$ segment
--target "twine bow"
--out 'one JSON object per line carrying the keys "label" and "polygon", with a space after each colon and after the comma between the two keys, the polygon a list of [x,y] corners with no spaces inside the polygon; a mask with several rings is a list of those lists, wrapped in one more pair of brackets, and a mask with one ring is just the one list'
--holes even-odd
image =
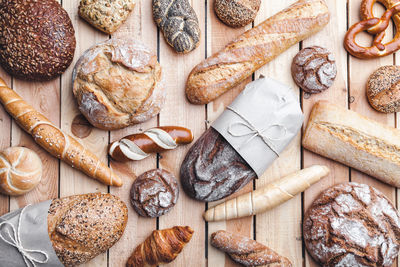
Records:
{"label": "twine bow", "polygon": [[[22,256],[27,267],[34,267],[38,266],[35,263],[43,264],[48,262],[49,256],[44,251],[27,249],[23,247],[19,234],[20,234],[21,219],[25,210],[29,205],[22,209],[19,215],[17,230],[12,224],[7,221],[0,223],[0,230],[4,225],[8,225],[12,229],[11,233],[8,228],[4,231],[8,234],[9,241],[3,236],[3,232],[0,231],[0,238],[6,243],[16,248]],[[39,259],[33,254],[39,254],[43,256],[44,260]]]}
{"label": "twine bow", "polygon": [[[284,132],[283,136],[287,135],[287,130],[284,126],[277,124],[271,125],[267,128],[263,129],[258,129],[245,117],[233,108],[229,106],[228,105],[227,109],[233,112],[241,118],[244,122],[241,121],[232,123],[228,126],[228,133],[235,137],[244,137],[242,136],[252,135],[248,140],[239,147],[239,149],[243,146],[250,142],[252,140],[257,137],[260,137],[267,146],[279,157],[279,154],[273,143],[273,141],[279,140],[282,138],[274,138],[270,136],[268,136],[266,132],[272,128],[275,127],[279,127],[284,130]],[[243,133],[238,133],[234,132],[233,127],[236,125],[241,125],[247,127],[250,131]]]}

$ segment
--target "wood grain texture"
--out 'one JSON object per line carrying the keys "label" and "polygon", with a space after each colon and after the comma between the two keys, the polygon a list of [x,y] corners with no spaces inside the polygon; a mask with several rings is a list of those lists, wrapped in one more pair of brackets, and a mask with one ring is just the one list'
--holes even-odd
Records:
{"label": "wood grain texture", "polygon": [[[180,55],[174,52],[172,48],[160,36],[160,63],[165,68],[166,87],[167,93],[166,104],[159,117],[159,121],[160,125],[174,125],[183,126],[192,130],[196,140],[205,130],[205,107],[192,105],[187,101],[184,90],[187,77],[194,66],[204,59],[205,55],[205,1],[191,0],[190,3],[196,12],[201,26],[201,39],[199,47],[195,50],[185,55]],[[167,214],[159,218],[159,228],[163,229],[172,227],[176,225],[184,226],[188,225],[194,229],[194,234],[191,240],[174,262],[165,266],[205,266],[205,225],[202,219],[202,214],[205,209],[205,204],[189,198],[183,191],[182,187],[180,187],[180,194],[177,205]],[[190,146],[181,146],[174,150],[162,153],[159,163],[160,167],[169,171],[178,177],[181,163]]]}
{"label": "wood grain texture", "polygon": [[[232,261],[226,254],[210,245],[210,237],[212,233],[221,230],[232,232],[253,238],[253,217],[249,217],[235,220],[218,222],[208,222],[208,266],[223,266],[227,267],[240,265]],[[252,25],[240,28],[232,28],[225,25],[219,20],[214,11],[214,4],[215,0],[209,0],[207,7],[207,57],[208,57],[222,49],[232,40],[236,37],[252,27]],[[225,109],[236,97],[252,79],[248,78],[242,83],[207,105],[207,121],[211,124]],[[253,182],[250,183],[227,199],[229,199],[249,191],[253,190]],[[207,204],[211,207],[220,203],[225,200],[221,200]]]}
{"label": "wood grain texture", "polygon": [[[314,95],[309,98],[302,96],[303,108],[307,122],[311,110],[314,104],[320,100],[328,100],[344,107],[348,107],[347,76],[347,54],[342,44],[344,36],[347,30],[346,19],[347,9],[346,0],[326,0],[331,16],[330,23],[319,33],[306,40],[302,44],[303,48],[310,46],[317,45],[327,48],[335,55],[338,73],[334,85],[329,89],[319,94]],[[309,188],[304,194],[303,212],[305,212],[320,192],[336,184],[349,181],[349,168],[333,161],[303,149],[303,168],[316,164],[326,165],[332,170],[328,177],[324,178],[318,183]],[[305,260],[306,266],[318,266],[309,256],[306,251],[306,258]],[[303,124],[305,128],[307,123]]]}
{"label": "wood grain texture", "polygon": [[[122,163],[118,163],[110,159],[110,167],[123,178],[124,184],[121,188],[111,187],[109,192],[118,196],[128,205],[129,219],[125,232],[121,239],[115,246],[110,249],[109,256],[109,266],[114,267],[125,266],[127,260],[137,245],[145,240],[156,227],[157,219],[145,218],[138,215],[133,209],[129,199],[129,193],[133,182],[138,176],[147,171],[157,167],[157,155],[152,155],[144,160],[135,162]],[[151,12],[152,12],[151,1],[141,0],[136,2],[135,8],[126,22],[113,34],[112,38],[131,38],[142,41],[148,47],[157,53],[157,29],[152,19]],[[147,122],[110,133],[110,142],[115,141],[127,135],[139,132],[157,126],[157,116]],[[164,74],[166,68],[162,65]]]}

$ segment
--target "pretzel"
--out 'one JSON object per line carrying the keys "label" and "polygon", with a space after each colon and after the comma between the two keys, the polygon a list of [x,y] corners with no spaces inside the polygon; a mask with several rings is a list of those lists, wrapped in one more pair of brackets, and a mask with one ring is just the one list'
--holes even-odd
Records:
{"label": "pretzel", "polygon": [[113,142],[109,147],[109,154],[114,160],[123,162],[131,160],[141,160],[147,157],[152,153],[158,153],[167,150],[175,149],[180,144],[187,144],[193,142],[193,135],[190,129],[176,126],[165,126],[150,129],[142,133],[139,133],[127,136],[118,141]]}
{"label": "pretzel", "polygon": [[[392,54],[393,53],[400,49],[400,16],[396,13],[400,12],[400,0],[362,0],[360,12],[362,20],[351,27],[346,34],[344,40],[344,47],[350,54],[358,58],[365,59],[369,59],[381,57]],[[355,38],[361,31],[366,31],[375,36],[371,47],[365,47],[357,44]],[[382,42],[385,35],[385,31],[389,25],[390,19],[393,19],[396,29],[396,35],[390,42],[383,44]],[[376,1],[384,5],[386,9],[385,13],[379,18],[374,17],[372,9]]]}

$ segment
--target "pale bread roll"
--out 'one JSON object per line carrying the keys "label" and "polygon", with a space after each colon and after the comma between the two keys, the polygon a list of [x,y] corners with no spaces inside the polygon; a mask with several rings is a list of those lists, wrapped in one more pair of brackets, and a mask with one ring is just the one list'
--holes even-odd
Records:
{"label": "pale bread roll", "polygon": [[21,147],[11,147],[0,152],[0,192],[7,195],[15,196],[24,194],[30,191],[40,183],[42,175],[42,163],[38,155],[33,151],[27,148]]}

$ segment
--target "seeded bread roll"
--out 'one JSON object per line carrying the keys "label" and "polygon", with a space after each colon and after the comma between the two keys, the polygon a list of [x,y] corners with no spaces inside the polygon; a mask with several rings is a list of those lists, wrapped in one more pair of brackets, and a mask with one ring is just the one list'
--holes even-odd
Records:
{"label": "seeded bread roll", "polygon": [[389,200],[378,190],[365,184],[351,183],[345,183],[330,188],[323,192],[313,203],[304,216],[303,229],[304,241],[309,254],[322,266],[330,267],[337,266],[369,266],[374,267],[391,266],[398,255],[400,244],[400,214]]}
{"label": "seeded bread roll", "polygon": [[128,211],[126,205],[117,197],[110,194],[93,193],[91,194],[79,195],[63,198],[53,200],[50,207],[48,217],[48,232],[55,251],[61,262],[66,266],[75,266],[87,262],[100,254],[105,252],[119,240],[125,229],[128,217]]}
{"label": "seeded bread roll", "polygon": [[93,26],[102,31],[108,34],[111,34],[117,30],[124,22],[128,17],[135,5],[135,0],[81,0],[78,10],[80,16]]}
{"label": "seeded bread roll", "polygon": [[64,72],[72,62],[74,54],[76,43],[73,26],[67,13],[56,0],[14,0],[12,1],[0,1],[0,65],[11,75],[20,79],[39,81],[49,80],[55,78]]}
{"label": "seeded bread roll", "polygon": [[241,27],[245,26],[250,23],[253,22],[259,10],[261,4],[261,0],[215,0],[214,4],[214,8],[215,12],[219,19],[227,25],[233,27]]}

